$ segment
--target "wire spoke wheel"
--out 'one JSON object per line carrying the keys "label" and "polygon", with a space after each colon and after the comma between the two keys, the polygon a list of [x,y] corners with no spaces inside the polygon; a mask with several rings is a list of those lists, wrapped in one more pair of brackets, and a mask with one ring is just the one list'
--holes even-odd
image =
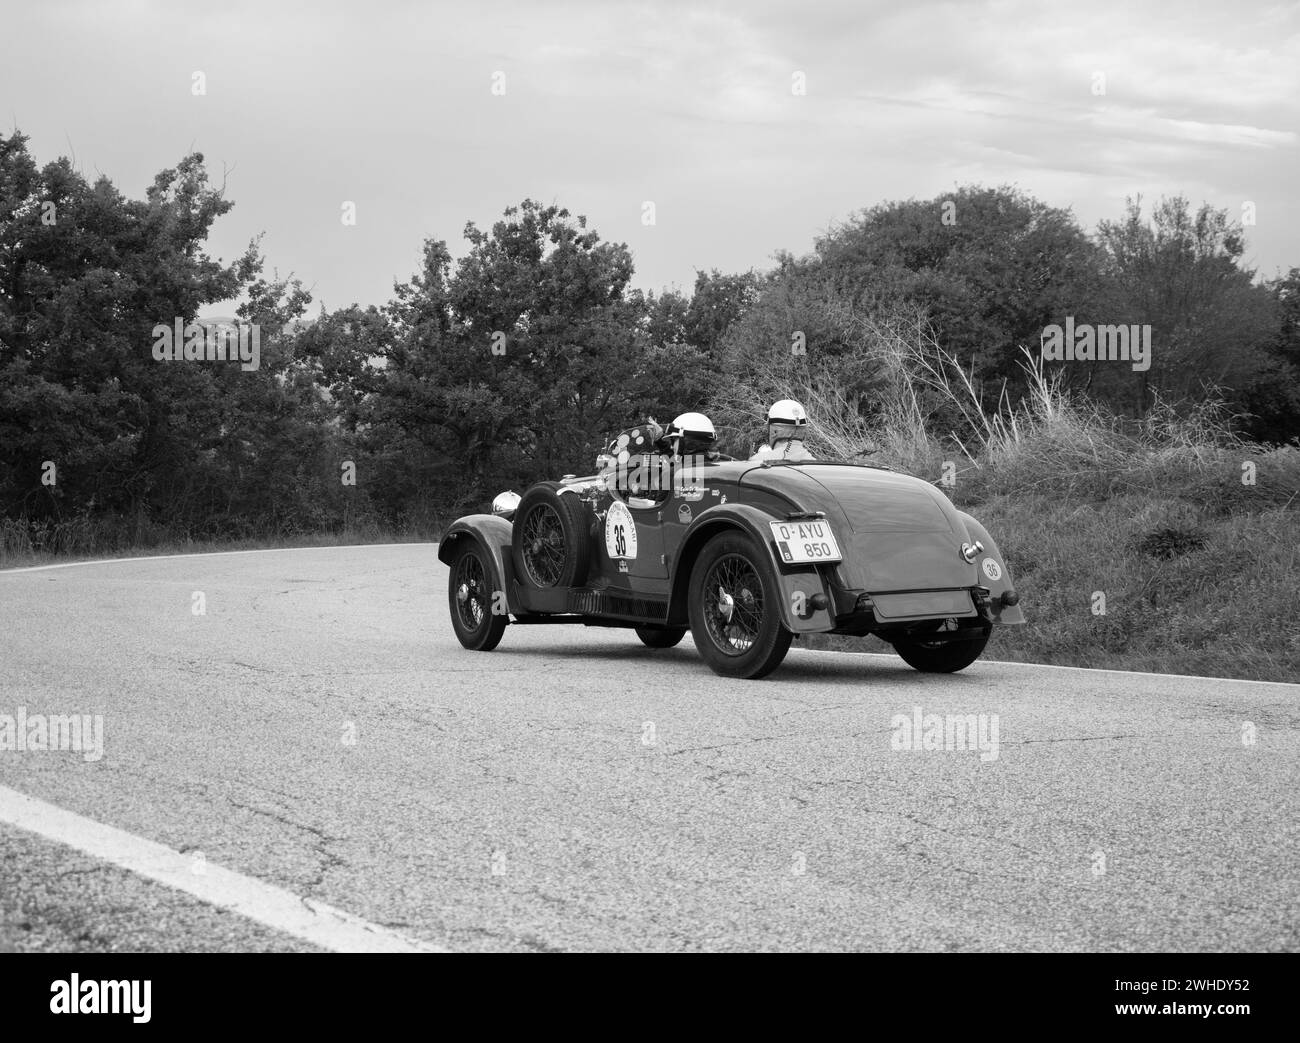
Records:
{"label": "wire spoke wheel", "polygon": [[484,618],[490,610],[488,599],[487,582],[482,563],[476,555],[468,554],[462,557],[457,564],[453,584],[456,600],[456,610],[463,625],[469,630],[477,630],[482,624]]}
{"label": "wire spoke wheel", "polygon": [[762,582],[751,563],[739,555],[729,554],[716,561],[706,575],[704,584],[706,625],[709,635],[719,650],[729,655],[739,655],[751,650],[761,631],[764,609]]}
{"label": "wire spoke wheel", "polygon": [[542,503],[534,507],[523,520],[522,545],[522,556],[530,578],[538,587],[549,587],[557,584],[565,561],[565,539],[561,521],[557,513],[547,504]]}
{"label": "wire spoke wheel", "polygon": [[476,651],[492,651],[500,641],[509,620],[504,612],[494,610],[497,595],[496,574],[487,551],[477,540],[460,537],[448,574],[448,599],[452,626],[457,638],[464,647]]}
{"label": "wire spoke wheel", "polygon": [[709,666],[719,675],[751,679],[766,676],[783,661],[793,636],[783,621],[780,602],[781,587],[771,567],[769,554],[762,544],[741,532],[723,531],[708,541],[693,566],[688,589],[687,607],[692,635],[698,650]]}
{"label": "wire spoke wheel", "polygon": [[595,519],[590,508],[579,497],[556,482],[538,482],[526,491],[515,512],[511,538],[511,553],[515,576],[521,586],[530,591],[565,589],[582,586],[588,575],[593,544],[592,531]]}

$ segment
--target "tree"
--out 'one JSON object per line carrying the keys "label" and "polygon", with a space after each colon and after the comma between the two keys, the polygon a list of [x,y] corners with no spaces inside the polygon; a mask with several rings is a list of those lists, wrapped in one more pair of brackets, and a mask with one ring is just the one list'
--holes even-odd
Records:
{"label": "tree", "polygon": [[[102,176],[92,187],[62,158],[36,172],[21,133],[0,141],[0,400],[0,454],[5,465],[0,494],[6,514],[60,515],[96,506],[133,511],[147,502],[154,487],[182,470],[192,458],[195,418],[204,416],[215,393],[213,372],[205,367],[159,364],[151,355],[154,325],[192,319],[202,305],[235,297],[256,270],[254,247],[229,266],[210,259],[200,250],[208,228],[233,205],[208,185],[200,154],[187,156],[177,167],[160,172],[143,201],[127,200]],[[52,486],[37,482],[38,466],[46,459],[56,462],[58,479]]]}
{"label": "tree", "polygon": [[426,240],[422,270],[408,282],[397,286],[387,313],[394,332],[382,379],[371,400],[371,418],[395,442],[409,445],[428,473],[440,468],[449,499],[465,502],[484,499],[500,484],[525,484],[540,477],[589,468],[599,446],[611,432],[653,412],[662,418],[685,398],[704,399],[702,354],[677,339],[681,316],[673,298],[654,298],[628,290],[633,265],[626,245],[606,243],[568,210],[525,200],[486,232],[469,223],[464,233],[472,249],[454,265],[443,240]]}
{"label": "tree", "polygon": [[783,397],[799,399],[810,411],[810,442],[817,452],[845,453],[854,433],[861,435],[881,416],[890,384],[891,360],[884,355],[891,338],[878,336],[871,319],[843,296],[816,268],[772,274],[761,287],[757,301],[729,328],[719,347],[720,373],[709,408],[723,439],[723,449],[735,455],[748,456],[765,437],[766,407]]}
{"label": "tree", "polygon": [[1019,381],[1020,346],[1037,347],[1045,326],[1061,322],[1068,313],[1083,321],[1095,296],[1096,250],[1068,210],[1051,207],[1011,187],[989,188],[967,186],[931,200],[884,203],[864,211],[816,241],[815,254],[804,266],[814,268],[856,307],[885,314],[913,305],[926,310],[940,345],[974,368],[978,378]]}
{"label": "tree", "polygon": [[1276,328],[1275,308],[1267,290],[1253,284],[1253,272],[1239,266],[1244,247],[1241,231],[1228,220],[1227,213],[1204,204],[1194,213],[1185,197],[1163,198],[1154,208],[1149,222],[1143,218],[1140,198],[1128,200],[1123,221],[1099,223],[1097,236],[1103,255],[1106,323],[1151,325],[1152,363],[1149,370],[1118,375],[1130,390],[1129,408],[1139,416],[1147,411],[1156,393],[1169,400],[1202,399],[1215,388],[1240,405],[1270,366],[1268,346]]}
{"label": "tree", "polygon": [[[54,528],[117,522],[137,538],[151,526],[171,534],[224,535],[319,526],[340,506],[334,434],[327,402],[295,355],[292,328],[310,298],[295,281],[263,278],[256,242],[228,265],[203,252],[208,231],[234,204],[211,184],[198,153],[159,173],[141,201],[126,198],[103,176],[91,185],[63,158],[36,170],[20,133],[0,140],[0,508],[7,517]],[[155,356],[156,328],[189,327],[203,307],[241,297],[240,318],[259,327],[260,362],[254,369],[237,362],[161,360]]]}
{"label": "tree", "polygon": [[683,320],[683,331],[686,341],[712,358],[717,357],[720,344],[729,329],[758,300],[760,281],[753,272],[725,275],[714,269],[709,272],[697,271],[693,292]]}
{"label": "tree", "polygon": [[1243,400],[1247,415],[1243,427],[1247,435],[1262,442],[1285,443],[1300,438],[1300,268],[1291,268],[1287,275],[1271,281],[1265,286],[1273,298],[1278,325],[1275,337],[1263,351],[1264,359],[1256,378],[1244,391]]}

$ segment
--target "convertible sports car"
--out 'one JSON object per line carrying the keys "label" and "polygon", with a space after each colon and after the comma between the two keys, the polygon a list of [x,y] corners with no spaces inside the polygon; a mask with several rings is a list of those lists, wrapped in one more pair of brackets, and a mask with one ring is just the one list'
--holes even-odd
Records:
{"label": "convertible sports car", "polygon": [[449,608],[455,635],[467,649],[487,651],[497,647],[507,625],[564,623],[629,628],[650,648],[672,648],[689,629],[704,661],[719,675],[760,678],[780,665],[795,634],[822,633],[883,637],[909,665],[926,672],[957,672],[977,660],[996,624],[1025,622],[1006,564],[987,531],[928,482],[880,467],[821,461],[710,461],[697,457],[666,462],[672,477],[650,489],[612,473],[537,483],[519,496],[499,495],[493,513],[463,516],[445,533],[437,554],[450,567]]}

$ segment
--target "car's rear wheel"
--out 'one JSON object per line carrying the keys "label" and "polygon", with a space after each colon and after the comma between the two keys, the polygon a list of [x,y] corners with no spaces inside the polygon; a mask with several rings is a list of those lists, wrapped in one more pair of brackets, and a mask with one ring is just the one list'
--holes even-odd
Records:
{"label": "car's rear wheel", "polygon": [[990,636],[986,634],[982,637],[962,640],[938,639],[929,640],[915,637],[903,637],[891,639],[892,645],[901,658],[918,671],[934,673],[951,673],[959,671],[974,663],[984,651]]}
{"label": "car's rear wheel", "polygon": [[637,627],[634,632],[646,647],[661,649],[675,647],[682,639],[686,632],[686,628],[665,628]]}
{"label": "car's rear wheel", "polygon": [[535,485],[526,492],[515,512],[513,523],[512,554],[516,575],[521,583],[535,590],[576,587],[585,582],[589,568],[591,543],[590,512],[574,493],[561,494],[559,483],[543,482]]}
{"label": "car's rear wheel", "polygon": [[494,606],[503,603],[494,587],[492,566],[487,553],[477,541],[467,540],[456,554],[451,564],[449,576],[449,606],[453,628],[460,643],[469,650],[490,651],[499,644],[508,621],[505,613],[493,613]]}
{"label": "car's rear wheel", "polygon": [[779,587],[762,550],[748,535],[729,531],[713,538],[703,549],[693,568],[688,590],[688,611],[693,639],[702,657],[714,672],[726,677],[761,678],[779,666],[787,653],[792,636],[781,621]]}

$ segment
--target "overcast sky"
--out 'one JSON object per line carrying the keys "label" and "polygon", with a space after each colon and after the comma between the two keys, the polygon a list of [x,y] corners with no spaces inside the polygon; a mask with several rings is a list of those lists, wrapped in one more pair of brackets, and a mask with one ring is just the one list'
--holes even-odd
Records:
{"label": "overcast sky", "polygon": [[[259,231],[270,268],[298,274],[328,308],[382,302],[416,269],[424,237],[444,238],[459,257],[467,219],[486,226],[526,196],[584,213],[605,239],[626,242],[634,251],[639,287],[690,287],[697,267],[734,271],[767,266],[778,248],[803,254],[829,225],[881,200],[934,197],[960,183],[1015,184],[1051,204],[1071,207],[1085,228],[1120,215],[1126,195],[1184,194],[1240,214],[1243,201],[1256,205],[1257,225],[1247,229],[1247,260],[1269,276],[1300,262],[1297,131],[1300,106],[1300,5],[1262,2],[863,2],[640,3],[418,2],[77,2],[0,0],[0,123],[28,134],[38,164],[69,153],[89,179],[103,172],[127,195],[141,197],[154,174],[192,149],[203,152],[218,183],[225,165],[235,209],[216,224],[210,251],[229,260]],[[343,201],[357,204],[355,228],[339,221]],[[206,96],[191,93],[195,70],[206,74]],[[641,223],[645,201],[655,203],[655,225]],[[806,96],[791,93],[797,72],[806,76]],[[505,95],[491,93],[497,72],[504,73]]]}

